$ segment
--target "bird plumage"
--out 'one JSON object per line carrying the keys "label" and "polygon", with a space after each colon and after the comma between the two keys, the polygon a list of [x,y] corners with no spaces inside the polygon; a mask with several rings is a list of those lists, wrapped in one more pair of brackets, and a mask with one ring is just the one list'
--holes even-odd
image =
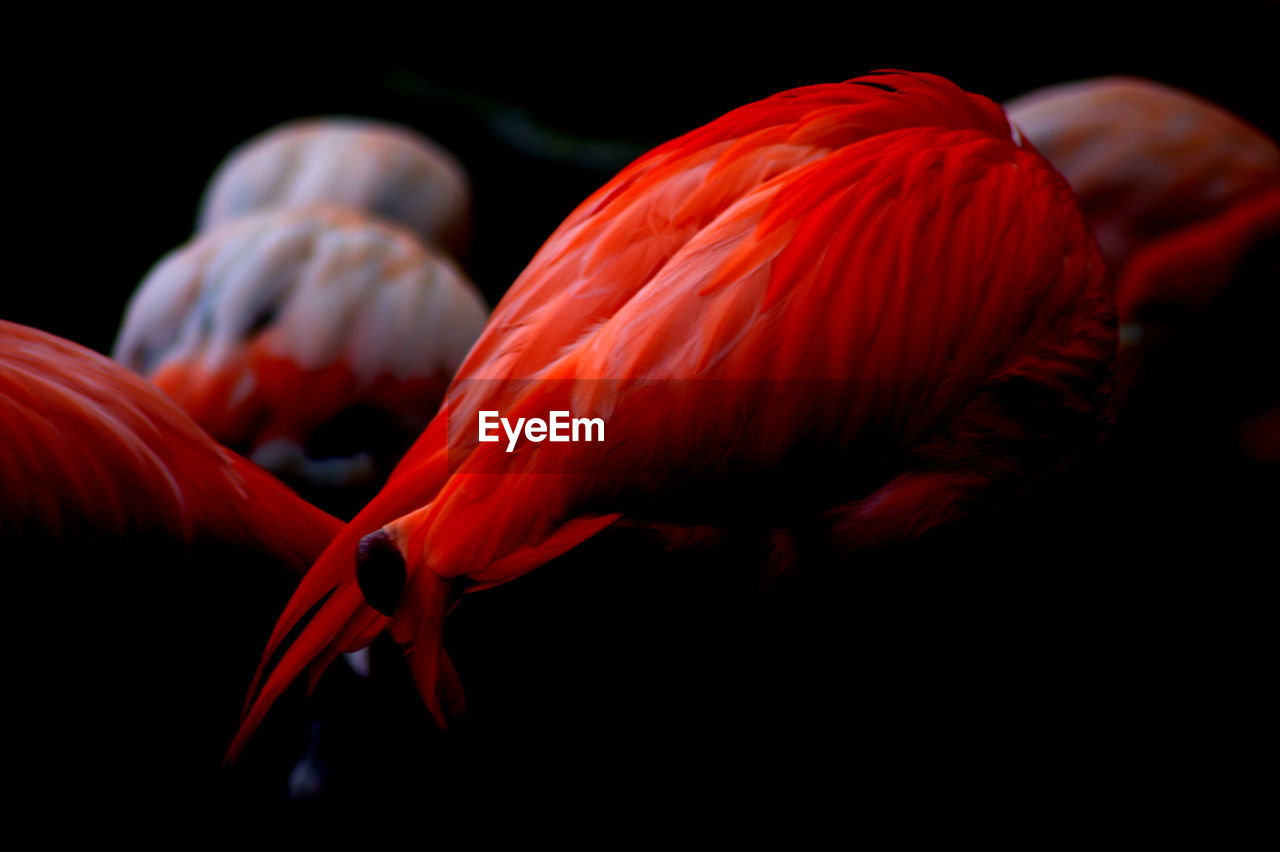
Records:
{"label": "bird plumage", "polygon": [[[219,759],[236,716],[238,691],[276,612],[297,580],[339,530],[342,522],[307,503],[256,465],[219,446],[161,391],[106,357],[36,329],[0,320],[0,561],[7,569],[12,599],[21,603],[9,629],[19,643],[11,665],[24,698],[17,705],[15,771],[42,801],[73,797],[95,806],[134,805],[140,800],[206,807],[215,795],[239,795],[265,778],[250,773],[228,786],[218,774]],[[295,758],[287,744],[267,761],[283,763]]]}
{"label": "bird plumage", "polygon": [[[296,486],[324,493],[344,487],[376,486],[432,417],[452,376],[483,327],[487,308],[469,280],[451,259],[402,230],[341,207],[315,206],[248,215],[201,235],[160,260],[131,297],[113,352],[117,360],[152,380],[219,441],[250,456]],[[335,439],[344,418],[357,420],[361,427]]]}
{"label": "bird plumage", "polygon": [[464,169],[454,156],[431,140],[406,127],[367,119],[341,118],[316,118],[292,122],[267,131],[238,147],[217,169],[200,204],[199,230],[203,232],[257,211],[299,208],[322,202],[359,210],[410,229],[422,239],[457,256],[466,250],[471,230],[471,185]]}
{"label": "bird plumage", "polygon": [[158,536],[187,546],[210,541],[264,551],[294,571],[303,572],[342,525],[338,520],[308,504],[260,468],[215,443],[177,405],[147,382],[109,359],[70,342],[32,328],[0,320],[0,431],[6,439],[0,450],[0,479],[6,484],[0,496],[0,538],[10,545],[25,540],[69,541],[77,538],[126,540],[131,536]]}
{"label": "bird plumage", "polygon": [[[1097,251],[1066,183],[1032,150],[1019,144],[999,107],[933,75],[885,72],[842,83],[801,88],[743,107],[640,158],[583,203],[549,239],[504,298],[452,384],[447,403],[383,488],[322,556],[281,617],[254,681],[234,755],[275,698],[309,664],[314,678],[337,653],[364,645],[384,629],[405,647],[419,688],[438,721],[462,700],[458,679],[440,645],[441,621],[458,594],[503,583],[574,547],[620,519],[767,529],[821,516],[831,519],[830,532],[854,546],[917,535],[962,513],[994,483],[1019,481],[1063,462],[1104,420],[1114,342],[1113,308]],[[476,412],[485,408],[513,418],[561,409],[605,419],[610,437],[602,443],[524,444],[514,452],[475,440]],[[364,559],[404,559],[406,583],[391,618],[367,605],[357,582],[356,550],[363,537]]]}
{"label": "bird plumage", "polygon": [[1011,119],[1072,185],[1116,281],[1119,320],[1136,328],[1146,320],[1170,314],[1186,317],[1204,309],[1232,278],[1251,249],[1280,237],[1280,148],[1261,131],[1223,107],[1176,88],[1139,78],[1105,77],[1038,89],[1006,104]]}

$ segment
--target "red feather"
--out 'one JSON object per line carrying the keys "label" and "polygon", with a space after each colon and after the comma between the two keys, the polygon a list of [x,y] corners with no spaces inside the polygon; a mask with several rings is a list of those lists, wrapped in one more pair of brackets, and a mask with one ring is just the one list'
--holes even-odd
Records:
{"label": "red feather", "polygon": [[1010,116],[1071,183],[1100,242],[1116,283],[1120,322],[1140,325],[1161,313],[1190,316],[1204,309],[1231,280],[1250,251],[1280,237],[1280,147],[1262,132],[1220,106],[1172,87],[1137,78],[1103,77],[1036,90],[1007,104]]}
{"label": "red feather", "polygon": [[0,539],[9,544],[26,540],[117,539],[151,534],[186,545],[211,541],[266,553],[295,571],[303,572],[342,526],[340,521],[308,504],[261,469],[215,443],[179,407],[152,385],[109,359],[70,342],[22,325],[0,321],[0,432],[6,436],[0,450]]}
{"label": "red feather", "polygon": [[[329,547],[282,614],[253,685],[231,757],[237,754],[274,699],[309,663],[323,664],[386,630],[406,648],[419,687],[437,720],[461,700],[456,676],[440,645],[441,622],[457,592],[501,584],[565,552],[617,520],[771,527],[834,509],[832,530],[851,546],[914,535],[957,515],[994,483],[1017,481],[1061,462],[1104,421],[1115,343],[1113,307],[1097,251],[1067,184],[1036,152],[1016,144],[1000,107],[935,76],[892,72],[836,84],[799,88],[739,109],[644,156],[583,203],[551,237],[504,298],[452,385],[446,404],[376,498]],[[605,443],[523,444],[517,452],[475,440],[476,412],[483,408],[512,419],[561,409],[608,420]],[[364,603],[354,574],[357,542],[380,527],[406,558],[407,586],[391,619]],[[298,634],[271,670],[265,667],[292,630]]]}

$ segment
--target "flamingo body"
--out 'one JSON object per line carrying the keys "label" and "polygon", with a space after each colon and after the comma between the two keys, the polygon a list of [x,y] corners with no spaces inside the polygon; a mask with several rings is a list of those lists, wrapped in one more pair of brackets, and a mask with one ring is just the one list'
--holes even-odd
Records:
{"label": "flamingo body", "polygon": [[[324,206],[255,214],[203,234],[158,262],[131,299],[113,352],[118,361],[150,378],[216,438],[302,486],[379,482],[432,416],[452,376],[485,322],[485,304],[461,270],[441,252],[424,247],[408,233],[349,210]],[[343,419],[362,415],[362,430],[342,442],[325,439]]]}
{"label": "flamingo body", "polygon": [[465,250],[470,234],[470,184],[464,169],[448,151],[410,129],[382,122],[354,119],[310,119],[279,126],[243,144],[218,167],[201,203],[198,228],[203,232],[256,211],[304,207],[323,202],[363,211],[402,226],[456,256]]}
{"label": "flamingo body", "polygon": [[[640,158],[583,203],[549,239],[504,298],[455,379],[444,407],[378,495],[325,552],[283,614],[254,684],[234,754],[285,685],[310,664],[313,678],[338,652],[361,646],[385,629],[404,646],[420,690],[438,721],[462,704],[458,679],[439,641],[442,620],[459,593],[505,584],[619,522],[769,529],[821,518],[840,545],[855,548],[909,538],[962,515],[992,488],[1050,470],[1095,435],[1104,419],[1115,340],[1113,309],[1097,250],[1065,181],[1015,135],[999,107],[934,75],[885,72],[842,83],[797,89],[745,106]],[[559,410],[607,421],[604,442],[506,446],[476,441],[476,413],[493,409],[512,419]]]}
{"label": "flamingo body", "polygon": [[[270,774],[241,776],[234,791],[219,780],[218,759],[236,714],[236,689],[292,584],[342,527],[341,522],[305,502],[263,470],[215,443],[174,402],[145,380],[99,354],[33,328],[0,321],[0,546],[14,600],[23,603],[11,629],[23,644],[12,657],[13,683],[21,685],[16,770],[43,801],[72,797],[100,805],[134,806],[140,800],[205,808],[217,796],[253,786]],[[284,765],[295,756],[287,745],[267,761]]]}
{"label": "flamingo body", "polygon": [[1204,309],[1228,283],[1254,248],[1280,238],[1280,148],[1266,135],[1226,109],[1178,89],[1138,78],[1108,77],[1049,87],[1020,97],[1006,104],[1011,119],[1073,186],[1115,279],[1120,323],[1138,327],[1170,315],[1186,318]]}
{"label": "flamingo body", "polygon": [[7,438],[0,452],[0,477],[6,485],[0,494],[0,538],[11,544],[25,540],[73,541],[79,538],[126,540],[132,536],[159,536],[186,546],[214,542],[267,552],[294,571],[303,571],[341,526],[336,519],[309,505],[261,469],[217,444],[168,398],[139,377],[110,360],[70,342],[22,325],[0,321],[0,427]]}

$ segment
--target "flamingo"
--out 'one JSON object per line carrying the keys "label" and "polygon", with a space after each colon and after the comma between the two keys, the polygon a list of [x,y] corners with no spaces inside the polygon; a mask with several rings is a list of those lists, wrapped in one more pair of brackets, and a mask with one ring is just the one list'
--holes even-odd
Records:
{"label": "flamingo", "polygon": [[201,235],[159,260],[131,297],[112,353],[119,362],[154,381],[218,441],[243,453],[319,502],[362,505],[431,418],[451,378],[484,325],[488,310],[474,286],[448,255],[423,245],[406,230],[373,219],[358,211],[321,205],[247,215]]}
{"label": "flamingo", "polygon": [[[1252,706],[1254,673],[1270,663],[1253,649],[1265,647],[1255,630],[1268,618],[1249,603],[1268,598],[1256,554],[1270,550],[1278,481],[1266,465],[1273,458],[1280,403],[1274,369],[1277,354],[1273,329],[1280,283],[1280,148],[1266,134],[1221,106],[1167,85],[1131,77],[1101,77],[1037,90],[1005,104],[1011,120],[1069,181],[1099,242],[1116,290],[1120,337],[1114,405],[1119,412],[1085,490],[1039,511],[1043,517],[1072,512],[1077,529],[1087,530],[1072,566],[1095,564],[1096,578],[1108,583],[1109,610],[1093,620],[1100,653],[1089,670],[1108,684],[1106,704],[1140,723],[1127,729],[1144,733],[1123,743],[1143,764],[1159,766],[1168,743],[1191,731],[1254,730],[1241,722],[1241,708]],[[1193,735],[1178,761],[1205,778],[1216,773],[1194,763],[1198,741]]]}
{"label": "flamingo", "polygon": [[[1262,131],[1220,106],[1176,88],[1140,78],[1104,77],[1038,89],[1005,104],[1011,119],[1071,183],[1099,242],[1116,287],[1120,334],[1118,398],[1129,401],[1141,388],[1142,406],[1124,405],[1136,440],[1124,455],[1130,462],[1136,453],[1152,453],[1163,469],[1170,453],[1229,442],[1260,463],[1269,457],[1266,426],[1280,409],[1266,365],[1275,355],[1265,347],[1270,335],[1256,320],[1271,315],[1276,284],[1275,250],[1280,243],[1280,147]],[[1169,428],[1170,424],[1199,424],[1185,434]],[[1214,435],[1226,423],[1231,434]]]}
{"label": "flamingo", "polygon": [[1139,348],[1144,339],[1168,337],[1170,322],[1194,316],[1206,308],[1259,248],[1280,238],[1280,147],[1258,129],[1216,104],[1175,88],[1139,78],[1107,77],[1048,87],[1028,93],[1005,104],[1011,120],[1072,184],[1114,278],[1124,349]]}
{"label": "flamingo", "polygon": [[[308,504],[260,468],[215,443],[175,403],[146,381],[100,354],[33,328],[0,320],[0,542],[15,599],[30,602],[11,620],[16,634],[32,640],[45,652],[28,672],[20,656],[15,677],[23,686],[20,764],[29,759],[28,784],[92,801],[145,792],[196,801],[217,785],[218,758],[226,744],[217,729],[234,721],[237,708],[223,697],[243,675],[289,588],[343,526],[340,521]],[[124,781],[118,767],[128,760],[145,768]],[[145,712],[131,706],[135,698],[148,702]]]}
{"label": "flamingo", "polygon": [[0,320],[0,420],[6,440],[0,455],[0,475],[6,486],[0,493],[0,537],[7,542],[65,542],[78,538],[125,541],[134,536],[158,536],[190,548],[210,541],[259,550],[295,574],[302,574],[342,525],[340,521],[305,502],[257,466],[218,445],[171,400],[142,379],[102,355],[36,329]]}
{"label": "flamingo", "polygon": [[292,122],[272,129],[238,147],[217,169],[201,202],[197,229],[202,232],[255,211],[328,203],[360,210],[404,227],[456,257],[464,254],[470,237],[471,188],[464,168],[448,151],[417,132],[398,125],[365,119],[316,118]]}
{"label": "flamingo", "polygon": [[[1068,184],[1022,138],[998,106],[935,75],[887,70],[840,83],[800,87],[739,108],[644,155],[582,203],[550,237],[503,299],[452,383],[446,403],[377,495],[327,548],[283,611],[251,685],[242,724],[227,755],[234,761],[283,689],[309,667],[311,685],[339,653],[362,647],[385,631],[404,648],[417,688],[438,725],[464,706],[461,682],[440,640],[444,617],[461,594],[503,585],[622,523],[663,524],[685,530],[814,528],[839,551],[872,548],[922,536],[1047,473],[1094,440],[1107,421],[1115,343],[1114,306],[1100,257]],[[604,441],[553,443],[526,433],[519,443],[479,441],[477,420],[491,410],[512,422],[560,411],[605,421]]]}

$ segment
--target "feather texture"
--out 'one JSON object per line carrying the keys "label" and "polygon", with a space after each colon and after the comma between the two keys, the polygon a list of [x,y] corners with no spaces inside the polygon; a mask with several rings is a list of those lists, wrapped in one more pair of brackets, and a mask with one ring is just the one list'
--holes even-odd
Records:
{"label": "feather texture", "polygon": [[[795,89],[737,110],[644,156],[584,202],[552,235],[505,297],[455,379],[444,407],[377,497],[328,548],[281,617],[251,690],[234,756],[275,697],[306,666],[367,642],[385,628],[405,647],[422,695],[438,719],[460,702],[457,679],[440,645],[440,624],[456,594],[504,583],[575,546],[615,521],[774,526],[849,505],[832,530],[855,542],[884,519],[882,538],[919,533],[957,513],[956,505],[994,480],[1053,467],[1103,420],[1115,342],[1113,309],[1096,249],[1066,183],[1032,149],[1019,147],[1000,108],[933,75],[887,72],[843,83]],[[474,440],[477,411],[497,410],[510,419],[561,410],[608,420],[604,443],[525,443],[515,450]],[[356,542],[380,527],[404,556],[409,580],[391,619],[364,604],[353,576]],[[1042,426],[1059,415],[1069,426]]]}
{"label": "feather texture", "polygon": [[270,130],[238,147],[218,168],[202,200],[198,228],[203,232],[257,211],[298,208],[324,202],[367,212],[384,220],[403,225],[427,241],[457,256],[465,252],[470,236],[471,187],[464,168],[447,150],[408,128],[371,120],[320,118],[293,122]]}
{"label": "feather texture", "polygon": [[1226,284],[1249,248],[1280,237],[1280,147],[1255,127],[1221,107],[1178,89],[1138,78],[1108,77],[1055,86],[1031,92],[1006,104],[1011,118],[1072,185],[1117,282],[1118,307],[1121,323],[1141,323],[1143,312],[1163,310],[1185,315],[1203,309]]}
{"label": "feather texture", "polygon": [[0,448],[0,539],[11,545],[26,540],[122,539],[136,535],[157,535],[184,544],[214,542],[265,552],[294,571],[303,572],[341,527],[341,522],[308,504],[256,466],[214,443],[180,408],[151,385],[109,359],[67,341],[21,325],[0,321],[0,432],[6,437]]}
{"label": "feather texture", "polygon": [[157,263],[130,300],[113,352],[117,360],[152,380],[219,441],[248,455],[279,475],[291,473],[290,465],[328,434],[341,417],[364,413],[385,426],[352,436],[341,449],[366,461],[364,477],[378,483],[429,421],[453,375],[483,327],[487,308],[471,283],[451,259],[422,245],[408,232],[342,208],[319,206],[254,214],[206,232]]}

